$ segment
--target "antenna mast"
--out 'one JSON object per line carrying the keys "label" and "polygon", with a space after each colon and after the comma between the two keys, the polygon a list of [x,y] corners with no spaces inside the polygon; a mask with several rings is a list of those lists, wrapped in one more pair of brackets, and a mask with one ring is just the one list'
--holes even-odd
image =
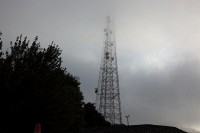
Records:
{"label": "antenna mast", "polygon": [[112,124],[122,124],[121,109],[120,95],[119,82],[118,72],[117,61],[116,50],[115,37],[113,32],[111,28],[111,21],[109,15],[107,18],[106,28],[104,30],[104,49],[102,57],[100,69],[99,74],[98,85],[96,91],[96,108],[100,114],[101,113],[104,116],[106,120],[110,122]]}

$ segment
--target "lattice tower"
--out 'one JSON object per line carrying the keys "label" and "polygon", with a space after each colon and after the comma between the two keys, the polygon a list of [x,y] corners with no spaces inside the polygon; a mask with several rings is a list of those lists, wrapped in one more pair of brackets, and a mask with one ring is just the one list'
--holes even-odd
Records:
{"label": "lattice tower", "polygon": [[96,108],[105,118],[108,121],[112,124],[122,124],[122,119],[121,114],[122,116],[121,109],[120,95],[119,80],[118,71],[117,60],[116,51],[115,36],[113,31],[111,27],[111,21],[109,17],[107,17],[107,20],[106,27],[104,30],[104,49],[102,57],[100,69],[99,74],[98,85],[95,92],[96,92]]}

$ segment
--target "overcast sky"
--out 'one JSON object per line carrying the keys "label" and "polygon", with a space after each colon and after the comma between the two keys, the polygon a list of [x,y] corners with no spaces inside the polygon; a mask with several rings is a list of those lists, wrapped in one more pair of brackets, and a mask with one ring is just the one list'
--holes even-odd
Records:
{"label": "overcast sky", "polygon": [[156,124],[174,126],[182,128],[192,128],[200,131],[200,34],[200,0],[102,0],[0,0],[0,30],[3,34],[3,40],[5,43],[15,39],[19,35],[27,36],[32,41],[37,34],[42,46],[47,47],[53,41],[62,48],[63,65],[70,72],[80,78],[82,91],[86,102],[95,102],[95,97],[94,88],[97,88],[98,75],[103,47],[105,20],[106,16],[110,15],[114,23],[116,37],[119,74],[123,119],[126,125],[125,115],[130,115],[130,124]]}

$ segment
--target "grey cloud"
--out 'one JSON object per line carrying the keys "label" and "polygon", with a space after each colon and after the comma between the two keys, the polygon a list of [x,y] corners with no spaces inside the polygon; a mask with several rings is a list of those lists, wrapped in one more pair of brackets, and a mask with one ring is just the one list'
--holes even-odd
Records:
{"label": "grey cloud", "polygon": [[[200,115],[197,115],[200,113],[199,98],[200,91],[199,87],[200,83],[199,84],[200,76],[198,66],[200,61],[191,59],[183,64],[175,68],[166,76],[164,72],[158,73],[154,73],[148,74],[144,72],[139,72],[129,75],[129,79],[123,82],[124,88],[126,88],[127,93],[122,93],[123,95],[122,99],[124,104],[126,103],[128,108],[124,110],[132,116],[132,123],[138,124],[145,123],[153,123],[158,124],[160,123],[168,125],[175,125],[180,126],[185,125],[194,125],[200,122]],[[132,110],[131,112],[128,110]]]}

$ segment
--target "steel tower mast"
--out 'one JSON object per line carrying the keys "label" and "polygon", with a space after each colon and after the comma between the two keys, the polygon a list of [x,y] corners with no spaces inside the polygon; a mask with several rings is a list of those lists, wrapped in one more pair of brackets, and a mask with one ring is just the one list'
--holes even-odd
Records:
{"label": "steel tower mast", "polygon": [[116,49],[115,38],[114,34],[111,28],[111,22],[110,17],[107,17],[107,22],[106,27],[104,30],[104,49],[102,57],[100,69],[99,74],[98,85],[95,92],[96,92],[96,108],[105,118],[108,121],[112,124],[122,124],[122,119],[121,114],[122,116],[121,109],[120,95],[119,82],[118,71],[117,62]]}

